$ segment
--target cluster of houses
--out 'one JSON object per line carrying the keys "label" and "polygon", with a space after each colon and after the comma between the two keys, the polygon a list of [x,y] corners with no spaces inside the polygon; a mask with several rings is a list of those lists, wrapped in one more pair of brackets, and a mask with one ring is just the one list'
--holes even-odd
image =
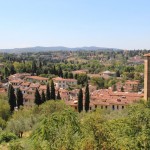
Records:
{"label": "cluster of houses", "polygon": [[[118,110],[123,109],[128,105],[137,101],[142,98],[143,98],[143,93],[133,92],[131,94],[130,90],[134,87],[138,92],[139,84],[140,86],[139,81],[128,81],[130,80],[126,81],[124,85],[120,83],[117,84],[117,91],[113,91],[112,88],[106,89],[101,89],[97,90],[96,86],[89,85],[90,97],[90,110],[94,110],[97,108],[103,109]],[[9,81],[5,88],[0,88],[0,93],[2,92],[6,92],[9,84],[12,84],[15,90],[16,91],[19,87],[22,92],[24,100],[24,106],[31,107],[34,105],[34,97],[35,91],[37,88],[41,94],[43,90],[46,94],[47,83],[49,82],[48,78],[37,76],[31,76],[31,74],[27,73],[19,73],[9,76],[8,81]],[[68,90],[68,87],[73,86],[75,87],[77,84],[77,80],[75,79],[65,79],[60,77],[56,77],[52,79],[54,82],[56,93],[57,95],[58,91],[57,93],[58,89],[62,100],[64,100],[66,104],[72,107],[76,110],[77,110],[78,106],[78,97],[79,89],[74,88],[73,90]],[[104,75],[108,74],[112,76],[114,75],[114,74],[107,71],[102,74]],[[124,87],[124,91],[120,91],[122,86]],[[84,94],[83,95],[83,105],[84,103]],[[85,88],[83,88],[83,92],[85,92]],[[83,69],[81,72],[83,73]]]}

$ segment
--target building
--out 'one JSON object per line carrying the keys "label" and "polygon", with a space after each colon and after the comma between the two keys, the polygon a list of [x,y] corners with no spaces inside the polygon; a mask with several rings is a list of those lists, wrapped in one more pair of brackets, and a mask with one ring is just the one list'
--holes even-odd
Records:
{"label": "building", "polygon": [[70,86],[77,85],[77,80],[75,79],[66,79],[59,77],[55,77],[57,78],[53,78],[54,83],[56,88],[61,88],[66,89]]}
{"label": "building", "polygon": [[27,76],[26,78],[25,76],[25,81],[33,83],[39,82],[37,83],[47,83],[48,82],[48,78],[36,76]]}
{"label": "building", "polygon": [[144,99],[147,100],[148,100],[149,97],[150,99],[150,53],[146,54],[143,56],[145,57],[144,64]]}

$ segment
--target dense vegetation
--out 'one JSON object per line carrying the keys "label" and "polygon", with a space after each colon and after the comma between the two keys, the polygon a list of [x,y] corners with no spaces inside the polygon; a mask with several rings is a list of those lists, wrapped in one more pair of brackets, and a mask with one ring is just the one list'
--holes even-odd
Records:
{"label": "dense vegetation", "polygon": [[145,103],[142,101],[131,106],[121,111],[104,111],[98,109],[95,111],[87,113],[83,112],[79,113],[67,106],[65,104],[63,101],[48,101],[39,106],[35,106],[31,109],[27,109],[22,107],[17,111],[15,111],[12,115],[9,111],[9,106],[5,96],[1,96],[0,101],[0,128],[1,126],[0,135],[0,142],[2,146],[6,146],[5,142],[10,142],[8,148],[13,149],[23,149],[27,150],[34,149],[39,149],[43,150],[50,149],[54,150],[60,149],[64,150],[71,149],[89,150],[100,149],[114,149],[118,150],[127,149],[150,149],[150,143],[149,145],[150,135],[150,106],[149,102]]}
{"label": "dense vegetation", "polygon": [[[12,150],[30,150],[34,149],[41,150],[45,150],[49,149],[56,150],[66,150],[71,149],[76,150],[115,149],[113,150],[142,149],[150,149],[150,102],[146,103],[142,101],[131,106],[121,111],[104,111],[98,109],[95,111],[86,113],[83,109],[83,92],[81,89],[78,97],[79,103],[78,107],[81,113],[76,112],[65,104],[61,99],[59,91],[56,95],[53,81],[48,83],[52,83],[47,85],[47,92],[40,95],[37,90],[35,102],[37,105],[29,109],[23,107],[21,91],[17,91],[16,98],[13,90],[10,86],[8,97],[5,95],[0,95],[0,142],[3,147],[2,148],[6,147]],[[140,56],[142,59],[144,54],[150,51],[142,51],[68,51],[62,52],[58,51],[54,52],[28,53],[18,54],[0,54],[0,61],[6,66],[0,69],[0,73],[3,77],[2,82],[6,83],[10,74],[25,72],[49,78],[50,80],[56,76],[67,78],[73,78],[77,79],[78,85],[74,88],[82,89],[83,85],[85,88],[85,110],[89,111],[89,90],[88,83],[94,85],[99,89],[106,88],[113,86],[115,91],[115,85],[118,81],[125,82],[125,80],[140,80],[140,82],[143,86],[143,74],[144,65],[138,63],[136,64],[127,62],[135,56]],[[89,77],[89,74],[99,74],[105,70],[109,70],[116,73],[116,77],[105,79],[102,77]],[[87,70],[87,74],[73,74],[72,71],[81,70]],[[10,112],[10,106],[16,106],[16,101],[19,108],[18,112],[12,107]],[[70,90],[75,87],[69,87]],[[121,80],[117,78],[121,76]],[[57,99],[55,101],[49,99]]]}

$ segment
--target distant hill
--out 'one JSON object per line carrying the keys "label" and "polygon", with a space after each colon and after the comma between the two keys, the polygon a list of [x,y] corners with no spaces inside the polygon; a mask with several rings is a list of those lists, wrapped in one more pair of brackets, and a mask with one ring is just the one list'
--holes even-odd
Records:
{"label": "distant hill", "polygon": [[22,48],[6,49],[0,49],[0,52],[5,53],[17,53],[32,52],[40,52],[55,51],[70,51],[68,50],[72,51],[85,50],[93,50],[91,51],[96,50],[102,50],[100,51],[105,50],[119,50],[121,49],[113,48],[97,47],[93,46],[89,47],[78,47],[72,48],[60,46],[56,47],[42,47],[38,46],[36,47],[32,47]]}

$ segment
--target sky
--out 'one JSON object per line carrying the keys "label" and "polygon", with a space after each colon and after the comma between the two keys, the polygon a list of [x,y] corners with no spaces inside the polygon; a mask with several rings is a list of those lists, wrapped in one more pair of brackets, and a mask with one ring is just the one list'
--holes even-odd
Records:
{"label": "sky", "polygon": [[29,47],[38,46],[61,46],[72,47],[93,46],[113,48],[130,49],[150,49],[150,0],[0,0],[0,49]]}

